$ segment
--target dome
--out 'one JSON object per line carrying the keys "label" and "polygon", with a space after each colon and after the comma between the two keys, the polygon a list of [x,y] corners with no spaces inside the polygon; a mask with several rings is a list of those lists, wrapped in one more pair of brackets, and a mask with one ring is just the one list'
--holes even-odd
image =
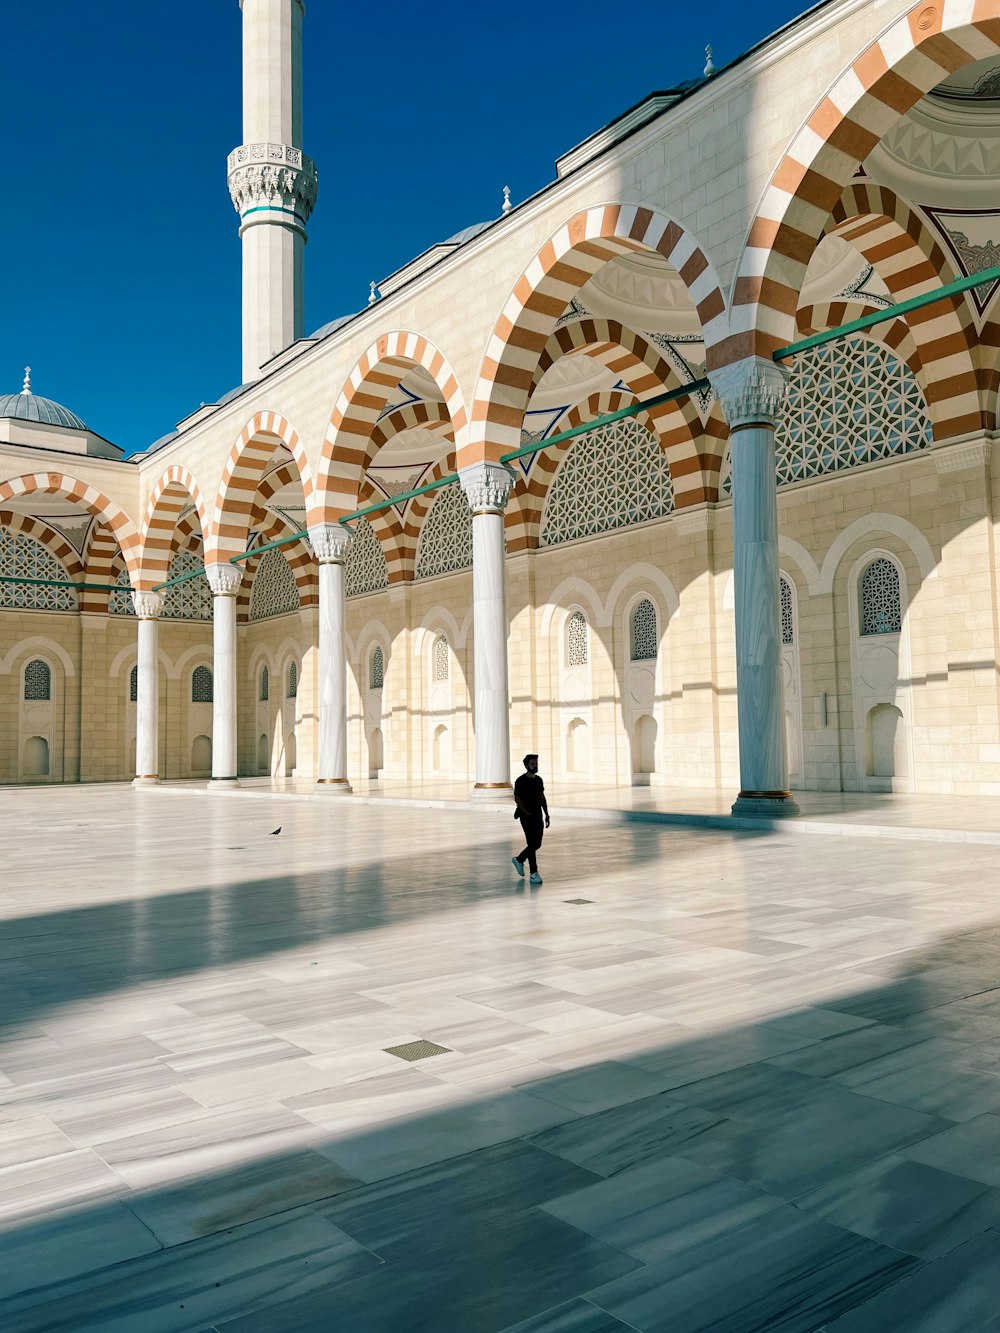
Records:
{"label": "dome", "polygon": [[79,430],[87,430],[85,423],[77,416],[61,405],[49,399],[33,394],[30,387],[30,372],[26,371],[24,385],[21,392],[16,394],[0,395],[0,419],[5,418],[36,422],[41,424]]}

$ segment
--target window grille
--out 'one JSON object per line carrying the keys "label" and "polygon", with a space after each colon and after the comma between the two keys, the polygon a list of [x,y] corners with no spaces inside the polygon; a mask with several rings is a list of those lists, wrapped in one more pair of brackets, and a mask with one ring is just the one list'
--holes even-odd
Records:
{"label": "window grille", "polygon": [[110,592],[108,602],[108,614],[114,616],[136,616],[131,594],[131,582],[127,568],[122,568],[115,579],[116,589]]}
{"label": "window grille", "polygon": [[[60,561],[48,551],[44,544],[22,533],[15,533],[4,527],[0,527],[0,575],[11,577],[48,579],[58,581],[68,581],[68,573]],[[76,590],[69,588],[56,588],[33,584],[0,583],[0,608],[58,611],[75,611],[78,605]]]}
{"label": "window grille", "polygon": [[384,682],[384,655],[381,646],[376,646],[371,656],[370,663],[369,680],[370,688],[374,690],[382,689]]}
{"label": "window grille", "polygon": [[129,688],[129,698],[131,703],[137,703],[138,699],[138,666],[134,665],[131,670]]}
{"label": "window grille", "polygon": [[389,585],[386,561],[381,544],[373,527],[367,520],[361,519],[353,524],[354,533],[345,563],[345,582],[346,596],[351,597],[383,589]]}
{"label": "window grille", "polygon": [[298,675],[298,668],[296,662],[292,661],[289,666],[288,670],[287,691],[287,698],[293,699],[297,698]]}
{"label": "window grille", "polygon": [[899,570],[894,562],[885,557],[878,557],[865,568],[861,578],[861,634],[865,636],[901,632],[901,598]]}
{"label": "window grille", "polygon": [[782,644],[789,645],[794,644],[794,621],[792,589],[789,582],[782,576],[779,581]]}
{"label": "window grille", "polygon": [[655,605],[645,597],[633,609],[631,617],[631,661],[653,660],[657,657],[658,647],[657,616]]}
{"label": "window grille", "polygon": [[298,609],[300,604],[299,593],[294,574],[286,558],[279,549],[273,549],[262,556],[253,579],[249,618],[253,622],[289,613]]}
{"label": "window grille", "polygon": [[447,682],[449,678],[449,672],[450,664],[448,639],[444,636],[440,636],[435,639],[433,653],[433,674],[435,682]]}
{"label": "window grille", "polygon": [[540,533],[540,544],[549,546],[647,521],[674,511],[674,491],[666,455],[654,436],[635,419],[626,419],[587,433],[577,438],[562,460],[548,493]]}
{"label": "window grille", "polygon": [[[213,594],[207,579],[203,575],[165,589],[162,614],[164,618],[205,621],[211,621],[213,617]],[[202,571],[204,555],[187,550],[175,553],[169,565],[168,580],[187,574]]]}
{"label": "window grille", "polygon": [[470,568],[472,563],[472,514],[461,486],[455,483],[441,491],[433,503],[422,527],[416,558],[416,579]]}
{"label": "window grille", "polygon": [[191,699],[193,703],[210,703],[214,702],[213,681],[213,674],[210,668],[202,665],[194,669],[192,677]]}
{"label": "window grille", "polygon": [[263,702],[269,700],[269,671],[266,665],[262,669],[260,676],[259,691],[259,701]]}
{"label": "window grille", "polygon": [[51,697],[51,670],[48,664],[40,659],[34,659],[26,665],[24,675],[24,700],[29,701],[49,701]]}
{"label": "window grille", "polygon": [[571,667],[586,665],[588,661],[588,628],[585,616],[579,611],[574,611],[567,621],[567,665]]}

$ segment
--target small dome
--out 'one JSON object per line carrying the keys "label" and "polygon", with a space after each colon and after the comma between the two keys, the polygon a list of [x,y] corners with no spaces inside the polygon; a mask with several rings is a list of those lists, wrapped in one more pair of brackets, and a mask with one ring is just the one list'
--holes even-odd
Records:
{"label": "small dome", "polygon": [[87,430],[86,425],[80,418],[58,403],[32,393],[30,389],[30,379],[26,371],[25,388],[18,394],[0,395],[0,418],[10,418],[77,430]]}

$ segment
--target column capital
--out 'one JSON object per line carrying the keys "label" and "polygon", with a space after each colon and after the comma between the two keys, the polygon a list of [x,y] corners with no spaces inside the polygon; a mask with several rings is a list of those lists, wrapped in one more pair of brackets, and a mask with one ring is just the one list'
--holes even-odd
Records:
{"label": "column capital", "polygon": [[228,562],[206,566],[205,575],[215,596],[235,596],[238,591],[243,578],[243,570],[238,566]]}
{"label": "column capital", "polygon": [[756,424],[774,426],[780,416],[785,400],[788,372],[772,360],[757,356],[751,356],[709,372],[713,390],[721,406],[731,431],[742,427]]}
{"label": "column capital", "polygon": [[131,595],[136,616],[140,619],[156,619],[160,616],[164,602],[163,594],[155,591],[133,591]]}
{"label": "column capital", "polygon": [[506,464],[482,462],[469,465],[459,469],[460,483],[473,513],[485,512],[502,513],[506,506],[516,474]]}
{"label": "column capital", "polygon": [[345,525],[338,522],[313,525],[308,530],[309,540],[317,560],[321,564],[340,564],[344,563],[352,541],[352,531]]}

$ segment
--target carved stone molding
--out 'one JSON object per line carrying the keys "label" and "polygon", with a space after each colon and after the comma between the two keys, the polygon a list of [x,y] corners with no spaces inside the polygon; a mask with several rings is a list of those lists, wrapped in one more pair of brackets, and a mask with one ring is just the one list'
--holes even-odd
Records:
{"label": "carved stone molding", "polygon": [[131,595],[133,606],[137,617],[141,619],[156,619],[160,616],[164,603],[164,598],[161,593],[153,591],[133,591]]}
{"label": "carved stone molding", "polygon": [[338,523],[316,525],[308,529],[310,543],[316,558],[320,564],[334,563],[339,564],[344,562],[350,548],[353,534],[345,525]]}
{"label": "carved stone molding", "polygon": [[511,470],[502,464],[481,463],[468,466],[459,470],[460,483],[473,513],[486,512],[502,513],[508,501],[514,478]]}
{"label": "carved stone molding", "polygon": [[[231,197],[245,227],[254,223],[254,216],[247,216],[250,210],[280,210],[291,225],[304,232],[306,222],[314,207],[318,192],[318,178],[314,161],[297,148],[281,144],[257,143],[238,146],[228,157],[228,183]],[[274,221],[263,215],[257,221]]]}
{"label": "carved stone molding", "polygon": [[229,563],[206,566],[205,574],[213,593],[217,596],[235,596],[242,582],[243,570],[237,566]]}
{"label": "carved stone molding", "polygon": [[992,445],[990,440],[982,439],[955,444],[938,446],[931,453],[937,472],[941,474],[969,470],[980,470],[986,467],[990,460]]}
{"label": "carved stone molding", "polygon": [[714,524],[715,506],[705,504],[675,510],[673,517],[673,526],[680,535],[702,534],[710,532]]}
{"label": "carved stone molding", "polygon": [[754,424],[768,424],[773,427],[781,413],[785,398],[788,373],[773,361],[761,357],[753,356],[709,372],[709,376],[716,397],[719,401],[731,430]]}

